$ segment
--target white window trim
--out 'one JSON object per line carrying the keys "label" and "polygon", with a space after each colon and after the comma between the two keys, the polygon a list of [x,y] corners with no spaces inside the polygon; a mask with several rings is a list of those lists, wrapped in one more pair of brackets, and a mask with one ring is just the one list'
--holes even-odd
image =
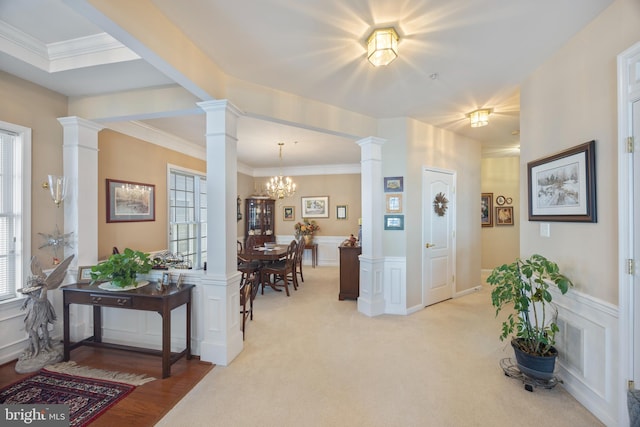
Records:
{"label": "white window trim", "polygon": [[[31,192],[32,136],[32,129],[3,121],[0,121],[0,128],[16,133],[21,140],[22,144],[22,169],[21,173],[22,183],[22,227],[21,231],[22,235],[22,270],[17,274],[20,274],[19,280],[16,284],[16,289],[24,285],[27,278],[30,273],[31,253]],[[16,301],[25,298],[18,294],[15,298],[5,300],[0,303],[0,305],[12,307]]]}
{"label": "white window trim", "polygon": [[169,221],[170,215],[169,191],[171,184],[170,178],[172,169],[174,171],[183,172],[187,174],[191,174],[197,176],[207,177],[206,173],[198,170],[187,168],[173,164],[167,163],[166,175],[167,201],[166,205],[167,207],[166,218],[167,216],[167,249],[169,248],[170,242],[170,237],[169,235],[171,226]]}

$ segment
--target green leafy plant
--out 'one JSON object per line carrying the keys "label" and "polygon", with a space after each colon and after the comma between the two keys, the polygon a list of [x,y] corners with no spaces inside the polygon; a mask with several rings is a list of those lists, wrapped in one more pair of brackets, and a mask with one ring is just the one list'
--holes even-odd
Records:
{"label": "green leafy plant", "polygon": [[140,251],[135,251],[127,247],[122,253],[111,255],[108,260],[92,267],[91,272],[92,283],[99,281],[110,280],[115,286],[124,287],[132,285],[136,283],[136,277],[138,273],[144,274],[149,272],[153,265],[148,254]]}
{"label": "green leafy plant", "polygon": [[557,310],[552,303],[552,295],[549,291],[550,286],[555,286],[564,295],[573,284],[570,279],[560,273],[558,265],[541,255],[535,254],[527,259],[518,258],[512,263],[503,265],[492,270],[487,282],[493,286],[491,297],[493,306],[496,307],[496,316],[505,307],[512,307],[514,312],[510,313],[502,326],[501,341],[515,333],[515,344],[523,351],[529,354],[540,356],[546,356],[554,354],[555,334],[560,330],[556,324]]}

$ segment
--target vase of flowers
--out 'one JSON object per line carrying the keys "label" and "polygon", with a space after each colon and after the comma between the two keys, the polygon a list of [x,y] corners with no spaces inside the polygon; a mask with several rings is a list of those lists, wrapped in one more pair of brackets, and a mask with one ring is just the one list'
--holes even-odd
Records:
{"label": "vase of flowers", "polygon": [[303,218],[303,222],[298,222],[295,226],[295,234],[296,238],[300,238],[301,235],[305,241],[306,246],[312,244],[314,233],[320,228],[314,220],[309,221],[309,220]]}

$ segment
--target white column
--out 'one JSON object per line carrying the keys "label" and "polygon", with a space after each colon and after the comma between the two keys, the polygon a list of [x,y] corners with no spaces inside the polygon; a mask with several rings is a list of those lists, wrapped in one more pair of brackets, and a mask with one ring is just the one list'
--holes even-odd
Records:
{"label": "white column", "polygon": [[71,239],[73,243],[71,248],[65,248],[65,257],[75,254],[72,264],[74,271],[77,265],[92,265],[97,263],[98,259],[98,140],[98,134],[104,127],[93,122],[77,117],[65,117],[57,119],[63,127],[63,172],[68,180],[67,195],[63,203],[64,209],[64,233],[73,233]]}
{"label": "white column", "polygon": [[369,137],[356,142],[361,148],[361,187],[362,209],[362,253],[360,257],[360,284],[359,297],[357,303],[358,311],[369,316],[376,316],[384,313],[385,307],[383,283],[384,260],[382,247],[383,207],[382,146],[387,140],[374,137]]}
{"label": "white column", "polygon": [[202,298],[199,302],[202,315],[198,327],[202,334],[200,349],[200,359],[220,365],[227,365],[242,351],[243,343],[240,329],[239,298],[239,287],[240,275],[237,270],[236,201],[237,193],[237,121],[241,112],[226,100],[201,102],[197,105],[206,112],[207,210],[207,271],[202,280]]}

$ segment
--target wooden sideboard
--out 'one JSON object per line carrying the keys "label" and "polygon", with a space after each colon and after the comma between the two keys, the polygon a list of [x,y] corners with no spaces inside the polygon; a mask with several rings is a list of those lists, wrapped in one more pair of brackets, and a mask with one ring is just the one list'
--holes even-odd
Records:
{"label": "wooden sideboard", "polygon": [[340,287],[339,300],[352,299],[357,299],[359,296],[359,256],[363,249],[359,246],[341,246],[339,247],[340,253]]}

